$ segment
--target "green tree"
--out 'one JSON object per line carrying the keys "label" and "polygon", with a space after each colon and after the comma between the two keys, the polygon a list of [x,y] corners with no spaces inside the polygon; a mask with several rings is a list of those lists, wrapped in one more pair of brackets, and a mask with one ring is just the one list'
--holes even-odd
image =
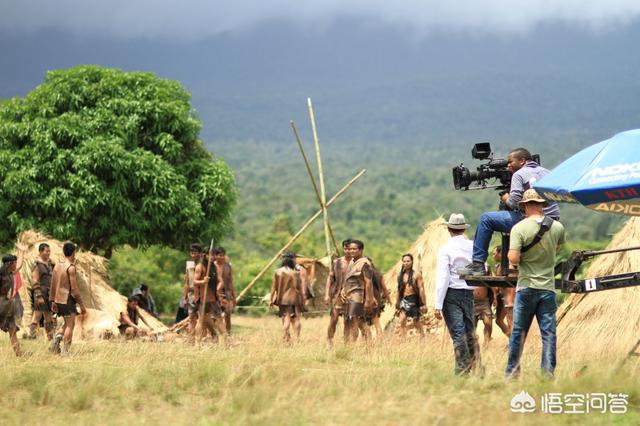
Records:
{"label": "green tree", "polygon": [[190,106],[190,94],[176,81],[159,79],[152,73],[128,72],[96,66],[79,66],[74,68],[48,72],[44,82],[24,98],[14,98],[0,105],[0,238],[12,238],[20,231],[31,228],[43,230],[58,238],[78,241],[85,248],[102,249],[109,257],[113,248],[124,243],[133,245],[162,244],[181,246],[198,237],[219,239],[230,230],[232,209],[237,198],[233,173],[223,160],[208,153],[199,138],[201,124]]}

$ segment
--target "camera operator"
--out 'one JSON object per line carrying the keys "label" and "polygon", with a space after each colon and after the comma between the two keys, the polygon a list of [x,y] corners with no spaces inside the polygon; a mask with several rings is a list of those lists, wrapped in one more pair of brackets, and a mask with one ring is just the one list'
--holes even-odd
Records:
{"label": "camera operator", "polygon": [[[472,263],[458,271],[459,275],[472,275],[477,276],[486,275],[485,265],[488,255],[488,251],[493,232],[509,233],[512,227],[524,217],[517,204],[522,200],[523,193],[535,183],[550,172],[534,161],[529,151],[524,148],[516,148],[509,153],[507,166],[512,173],[510,192],[501,194],[501,205],[505,207],[505,210],[483,213],[479,220],[474,239]],[[544,215],[558,221],[560,217],[558,205],[550,202],[544,209]]]}

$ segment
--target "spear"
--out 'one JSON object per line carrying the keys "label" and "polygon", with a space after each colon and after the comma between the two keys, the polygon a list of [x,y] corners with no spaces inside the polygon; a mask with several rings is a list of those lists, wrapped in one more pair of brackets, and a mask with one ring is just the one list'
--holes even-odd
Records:
{"label": "spear", "polygon": [[[201,303],[199,321],[199,326],[202,327],[204,320],[206,300],[207,294],[207,290],[209,286],[209,282],[205,282],[204,290],[200,300]],[[209,279],[213,253],[213,240],[212,238],[209,249],[206,273],[205,277]]]}

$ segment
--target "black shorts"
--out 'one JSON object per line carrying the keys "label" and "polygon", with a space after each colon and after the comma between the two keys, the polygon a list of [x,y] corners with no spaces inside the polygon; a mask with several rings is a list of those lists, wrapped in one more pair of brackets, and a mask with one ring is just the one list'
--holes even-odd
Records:
{"label": "black shorts", "polygon": [[76,306],[77,306],[75,301],[71,295],[69,295],[66,304],[57,304],[58,311],[56,315],[64,317],[70,316],[74,316],[78,314]]}
{"label": "black shorts", "polygon": [[35,295],[33,297],[33,301],[34,311],[45,312],[51,312],[51,305],[49,301],[49,289],[47,288],[41,288],[41,291],[44,302],[43,304],[38,304]]}

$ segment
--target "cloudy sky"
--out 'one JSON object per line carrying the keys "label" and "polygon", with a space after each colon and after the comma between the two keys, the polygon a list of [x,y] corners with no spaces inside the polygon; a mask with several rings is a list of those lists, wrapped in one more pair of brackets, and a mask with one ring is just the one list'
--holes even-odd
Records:
{"label": "cloudy sky", "polygon": [[483,1],[463,0],[274,0],[119,0],[99,1],[77,0],[3,0],[0,6],[0,29],[14,35],[51,30],[60,30],[73,33],[130,38],[165,39],[191,41],[203,39],[224,32],[233,32],[246,30],[266,22],[286,21],[313,31],[321,31],[339,18],[364,20],[371,26],[383,25],[401,28],[416,37],[424,37],[435,32],[523,35],[543,23],[563,23],[577,26],[593,32],[610,32],[635,20],[640,14],[640,0],[487,0]]}
{"label": "cloudy sky", "polygon": [[177,79],[193,96],[193,105],[203,121],[203,135],[209,140],[236,139],[290,140],[289,119],[303,123],[307,96],[313,97],[321,117],[333,125],[323,129],[323,137],[415,140],[429,134],[433,140],[454,135],[462,140],[480,134],[494,137],[501,133],[506,140],[545,127],[569,134],[591,132],[590,141],[637,125],[640,57],[636,52],[640,33],[640,0],[207,0],[0,0],[0,99],[23,96],[43,81],[46,71],[84,64],[96,64],[131,71],[150,71],[162,78]]}

